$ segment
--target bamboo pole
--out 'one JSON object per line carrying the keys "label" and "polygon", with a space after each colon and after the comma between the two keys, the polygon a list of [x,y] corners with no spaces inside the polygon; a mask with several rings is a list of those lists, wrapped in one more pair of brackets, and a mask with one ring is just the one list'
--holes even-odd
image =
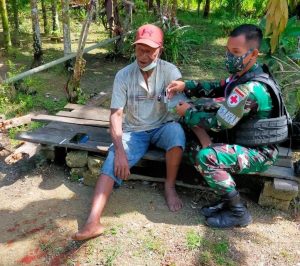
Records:
{"label": "bamboo pole", "polygon": [[[73,53],[58,59],[37,67],[24,72],[11,78],[9,78],[3,81],[2,84],[6,84],[13,83],[17,81],[26,77],[44,70],[71,59],[75,57],[76,57],[77,53]],[[85,48],[83,52],[86,53],[90,51],[99,47],[101,47],[113,42],[121,38],[120,36],[116,36],[116,37],[111,38],[95,44],[89,47]]]}

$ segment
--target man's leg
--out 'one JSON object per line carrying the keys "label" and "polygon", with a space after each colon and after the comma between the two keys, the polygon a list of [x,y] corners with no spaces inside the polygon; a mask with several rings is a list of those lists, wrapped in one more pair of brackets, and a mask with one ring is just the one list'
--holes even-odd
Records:
{"label": "man's leg", "polygon": [[74,235],[73,238],[75,240],[83,240],[98,236],[104,232],[104,226],[100,223],[100,218],[108,200],[113,188],[114,180],[110,177],[102,173],[97,181],[92,202],[91,210],[88,218],[83,228]]}
{"label": "man's leg", "polygon": [[166,167],[167,173],[165,184],[165,195],[166,201],[168,206],[171,211],[177,211],[182,208],[183,204],[176,191],[175,188],[176,179],[178,171],[181,161],[183,151],[181,147],[176,147],[172,148],[166,152]]}
{"label": "man's leg", "polygon": [[166,167],[167,169],[165,187],[165,195],[166,201],[168,206],[171,211],[177,211],[182,208],[182,202],[177,193],[175,189],[176,178],[182,157],[183,152],[185,145],[185,137],[184,132],[180,124],[174,122],[170,122],[165,124],[158,130],[155,133],[152,137],[151,142],[160,148],[164,149],[166,152]]}
{"label": "man's leg", "polygon": [[208,134],[205,129],[201,128],[201,127],[196,126],[192,128],[192,130],[197,137],[202,147],[205,148],[211,145],[212,143],[212,142]]}
{"label": "man's leg", "polygon": [[[100,221],[102,213],[105,207],[113,188],[114,182],[116,182],[121,186],[122,180],[114,175],[114,149],[115,148],[111,147],[108,155],[103,165],[102,169],[102,173],[97,181],[93,199],[90,213],[88,218],[83,228],[73,236],[73,239],[78,240],[83,240],[91,238],[100,235],[104,231],[104,227]],[[122,140],[124,148],[125,149],[129,165],[130,168],[137,163],[140,159],[146,152],[149,146],[150,138],[146,133],[141,132],[135,133],[129,132],[127,133],[123,133]]]}
{"label": "man's leg", "polygon": [[235,226],[245,226],[251,222],[251,217],[246,208],[241,201],[238,193],[235,187],[235,183],[230,174],[231,173],[241,173],[258,172],[263,171],[276,160],[277,154],[276,148],[264,148],[258,149],[247,148],[237,145],[224,145],[215,145],[211,148],[204,149],[198,152],[196,159],[196,167],[206,180],[209,186],[214,189],[217,194],[221,196],[222,201],[222,205],[218,205],[205,208],[202,212],[204,215],[208,217],[206,221],[209,226],[220,228],[227,228]]}

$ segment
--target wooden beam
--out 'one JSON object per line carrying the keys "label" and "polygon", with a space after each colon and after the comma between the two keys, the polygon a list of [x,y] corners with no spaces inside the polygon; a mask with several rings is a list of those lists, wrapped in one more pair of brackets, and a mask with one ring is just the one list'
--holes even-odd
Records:
{"label": "wooden beam", "polygon": [[30,123],[32,118],[38,114],[31,113],[20,117],[16,117],[8,120],[0,121],[0,132],[12,128],[27,124],[29,124]]}
{"label": "wooden beam", "polygon": [[104,127],[109,127],[109,122],[92,120],[86,119],[82,119],[67,117],[63,117],[48,115],[39,115],[32,118],[33,121],[48,122],[53,121],[69,123],[83,125],[95,126]]}
{"label": "wooden beam", "polygon": [[64,111],[59,111],[56,115],[56,116],[67,117],[73,118],[84,119],[99,121],[103,121],[109,123],[109,121],[110,111],[102,108],[98,108],[98,110],[94,111],[85,111],[85,109],[70,111],[72,112]]}
{"label": "wooden beam", "polygon": [[[11,78],[5,79],[7,80],[2,81],[3,84],[6,84],[13,83],[19,80],[31,75],[47,69],[76,57],[76,52],[71,54],[55,60],[48,63],[24,72]],[[97,48],[102,47],[117,40],[122,37],[118,36],[117,36],[112,38],[111,38],[97,43],[91,46],[84,49],[82,53],[86,53],[92,50]],[[130,33],[122,35],[125,36]]]}
{"label": "wooden beam", "polygon": [[5,158],[5,163],[9,164],[13,164],[23,159],[28,159],[32,157],[36,154],[37,154],[40,149],[40,145],[38,144],[27,142],[26,141],[23,145],[18,148],[11,154]]}
{"label": "wooden beam", "polygon": [[[131,174],[128,178],[128,180],[136,180],[152,182],[165,182],[165,178],[153,177],[146,176],[142,175],[135,174]],[[195,185],[184,183],[181,181],[176,181],[176,185],[179,186],[187,188],[190,188],[202,190],[209,191],[213,192],[213,190],[211,188],[199,185]]]}

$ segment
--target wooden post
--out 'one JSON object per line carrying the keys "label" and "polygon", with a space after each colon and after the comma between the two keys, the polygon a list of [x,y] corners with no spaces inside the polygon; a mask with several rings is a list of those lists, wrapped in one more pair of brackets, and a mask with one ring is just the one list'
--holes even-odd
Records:
{"label": "wooden post", "polygon": [[89,27],[90,26],[95,8],[95,0],[91,0],[88,7],[88,12],[86,20],[84,24],[83,25],[81,33],[79,40],[77,52],[76,59],[74,67],[74,71],[73,75],[68,81],[66,85],[66,91],[68,96],[68,100],[72,103],[75,103],[78,99],[79,96],[82,92],[80,88],[80,80],[85,68],[85,64],[86,62],[83,58],[82,56],[88,33]]}

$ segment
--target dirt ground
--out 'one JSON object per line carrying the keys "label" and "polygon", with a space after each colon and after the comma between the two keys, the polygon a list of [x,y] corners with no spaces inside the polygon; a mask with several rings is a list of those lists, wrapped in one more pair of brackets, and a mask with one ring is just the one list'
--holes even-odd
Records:
{"label": "dirt ground", "polygon": [[106,230],[103,236],[82,243],[71,240],[70,236],[83,224],[88,213],[93,188],[77,183],[73,183],[68,180],[68,170],[63,166],[43,162],[38,157],[11,168],[0,162],[0,200],[1,204],[0,217],[1,236],[0,241],[0,265],[189,265],[300,265],[300,221],[291,214],[262,208],[253,201],[249,201],[249,207],[254,219],[254,223],[245,228],[239,228],[232,230],[213,230],[206,227],[203,220],[198,214],[198,208],[206,202],[201,201],[197,204],[193,202],[197,191],[181,188],[179,192],[184,201],[184,208],[176,213],[171,213],[165,205],[161,185],[153,183],[129,182],[114,191],[103,218]]}

